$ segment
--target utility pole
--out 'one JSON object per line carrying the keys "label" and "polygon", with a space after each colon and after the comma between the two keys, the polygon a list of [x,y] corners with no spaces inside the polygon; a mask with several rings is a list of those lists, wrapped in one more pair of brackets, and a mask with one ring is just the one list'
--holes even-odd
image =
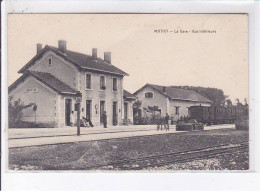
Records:
{"label": "utility pole", "polygon": [[37,111],[36,104],[36,92],[34,92],[34,105],[35,103],[34,107],[35,119],[35,125],[36,123],[36,109]]}
{"label": "utility pole", "polygon": [[80,136],[80,102],[78,102],[77,105],[77,135]]}
{"label": "utility pole", "polygon": [[78,91],[76,95],[76,101],[77,105],[76,103],[77,115],[77,135],[80,136],[80,103],[82,100],[82,93]]}

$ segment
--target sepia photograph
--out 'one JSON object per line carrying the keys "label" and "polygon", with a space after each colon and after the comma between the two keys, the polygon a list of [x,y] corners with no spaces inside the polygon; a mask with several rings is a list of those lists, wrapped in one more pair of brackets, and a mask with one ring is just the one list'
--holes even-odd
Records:
{"label": "sepia photograph", "polygon": [[230,14],[115,14],[110,13],[66,14],[31,14],[8,14],[7,39],[8,122],[7,137],[8,172],[80,171],[87,172],[185,172],[189,171],[218,172],[247,172],[251,170],[249,148],[249,50],[248,13]]}

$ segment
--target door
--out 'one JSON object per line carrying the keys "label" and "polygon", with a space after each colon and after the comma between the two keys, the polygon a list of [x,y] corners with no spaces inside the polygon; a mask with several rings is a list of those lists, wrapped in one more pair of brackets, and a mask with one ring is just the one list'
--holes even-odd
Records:
{"label": "door", "polygon": [[100,101],[100,123],[103,124],[102,114],[103,116],[105,109],[105,101]]}
{"label": "door", "polygon": [[141,118],[142,116],[142,110],[140,109],[138,109],[138,118]]}
{"label": "door", "polygon": [[70,126],[70,121],[71,123],[70,119],[72,104],[72,100],[70,99],[65,99],[65,122],[66,126]]}
{"label": "door", "polygon": [[125,120],[128,119],[128,103],[124,103],[124,118]]}
{"label": "door", "polygon": [[86,118],[88,118],[91,122],[92,118],[90,117],[92,116],[91,112],[92,114],[92,101],[90,100],[86,100]]}
{"label": "door", "polygon": [[113,102],[113,111],[112,116],[113,114],[112,118],[113,120],[112,121],[113,125],[117,125],[117,121],[118,123],[117,118],[117,102]]}

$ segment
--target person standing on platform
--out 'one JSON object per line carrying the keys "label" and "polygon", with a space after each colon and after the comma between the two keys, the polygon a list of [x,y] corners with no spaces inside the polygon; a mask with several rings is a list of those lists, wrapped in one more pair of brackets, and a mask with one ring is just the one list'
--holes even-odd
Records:
{"label": "person standing on platform", "polygon": [[157,119],[157,130],[158,132],[160,128],[160,126],[162,131],[163,122],[163,118],[160,116],[158,116]]}
{"label": "person standing on platform", "polygon": [[75,115],[73,110],[70,115],[70,125],[73,126],[75,125]]}

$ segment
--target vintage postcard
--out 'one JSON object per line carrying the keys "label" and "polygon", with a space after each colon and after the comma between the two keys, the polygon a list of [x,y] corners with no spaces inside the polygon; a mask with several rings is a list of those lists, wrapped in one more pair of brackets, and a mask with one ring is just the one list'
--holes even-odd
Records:
{"label": "vintage postcard", "polygon": [[249,161],[249,99],[248,14],[38,14],[20,14],[8,14],[8,66],[8,169],[13,172],[56,171],[69,171],[78,170],[95,172],[100,171],[116,172],[121,171],[152,172],[215,171],[249,171],[251,167]]}

